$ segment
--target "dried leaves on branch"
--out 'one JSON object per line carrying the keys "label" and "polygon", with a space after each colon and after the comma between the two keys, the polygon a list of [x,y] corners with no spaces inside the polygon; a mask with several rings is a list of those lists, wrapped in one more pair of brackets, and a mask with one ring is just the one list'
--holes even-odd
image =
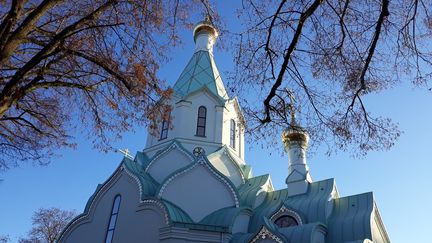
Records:
{"label": "dried leaves on branch", "polygon": [[[244,0],[239,17],[245,22],[246,30],[237,35],[236,61],[238,66],[235,75],[237,84],[255,87],[260,94],[257,100],[243,102],[255,105],[247,105],[245,110],[250,119],[250,132],[256,139],[271,138],[280,134],[280,130],[289,126],[289,96],[292,92],[297,100],[295,107],[302,123],[313,135],[314,140],[326,143],[329,147],[329,152],[351,149],[355,155],[364,155],[367,151],[389,149],[400,135],[397,125],[389,119],[375,116],[370,112],[368,100],[370,95],[391,87],[401,81],[409,80],[418,85],[428,86],[432,68],[432,47],[428,42],[432,36],[431,1],[411,0],[390,1],[386,0],[364,1],[336,0],[316,0],[302,1],[266,0],[262,1]],[[245,89],[238,86],[238,92]]]}
{"label": "dried leaves on branch", "polygon": [[70,131],[78,126],[84,128],[91,139],[95,141],[95,145],[103,149],[109,149],[109,138],[117,137],[134,123],[149,125],[157,113],[152,108],[156,100],[170,95],[170,91],[156,76],[160,63],[164,61],[169,47],[178,42],[177,29],[189,25],[186,18],[199,2],[184,3],[177,1],[122,1],[108,0],[104,1],[76,0],[65,1],[53,0],[27,1],[23,0],[0,1],[0,170],[13,166],[23,160],[32,160],[43,164],[59,147],[74,146],[70,139]]}
{"label": "dried leaves on branch", "polygon": [[35,212],[32,218],[32,223],[33,227],[29,232],[27,238],[22,238],[18,241],[21,243],[53,243],[57,242],[61,232],[66,226],[77,214],[73,211],[67,211],[56,208],[51,208],[45,209],[41,208]]}

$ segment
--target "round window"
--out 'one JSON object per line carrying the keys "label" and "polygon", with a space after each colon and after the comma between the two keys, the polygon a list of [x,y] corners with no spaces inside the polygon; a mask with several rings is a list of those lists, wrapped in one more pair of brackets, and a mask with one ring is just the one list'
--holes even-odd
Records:
{"label": "round window", "polygon": [[286,227],[297,226],[298,224],[298,223],[295,218],[294,218],[291,216],[286,215],[279,217],[275,222],[275,224],[279,227],[283,228]]}

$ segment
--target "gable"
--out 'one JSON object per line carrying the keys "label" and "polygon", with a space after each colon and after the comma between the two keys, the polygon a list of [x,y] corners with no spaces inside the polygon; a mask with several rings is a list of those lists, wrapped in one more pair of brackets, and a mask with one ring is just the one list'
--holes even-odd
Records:
{"label": "gable", "polygon": [[244,177],[241,171],[239,166],[227,153],[227,152],[217,154],[209,156],[209,160],[212,165],[221,173],[231,180],[232,183],[237,187],[245,182]]}
{"label": "gable", "polygon": [[194,222],[198,222],[206,216],[213,212],[222,208],[231,207],[238,207],[238,199],[234,187],[225,179],[214,170],[204,159],[202,159],[193,165],[184,170],[180,171],[169,178],[166,181],[161,187],[158,196],[176,205],[189,215]]}
{"label": "gable", "polygon": [[179,169],[184,167],[192,163],[193,159],[191,156],[178,145],[174,143],[166,149],[155,156],[150,162],[146,168],[146,172],[148,173],[159,183],[163,182],[167,176],[168,176]]}

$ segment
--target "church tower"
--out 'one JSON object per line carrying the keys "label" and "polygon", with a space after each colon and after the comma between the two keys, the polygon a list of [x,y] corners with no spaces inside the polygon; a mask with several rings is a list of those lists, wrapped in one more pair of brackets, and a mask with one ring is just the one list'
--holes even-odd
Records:
{"label": "church tower", "polygon": [[183,243],[187,242],[198,243],[209,242],[232,243],[283,243],[287,242],[310,243],[363,243],[390,243],[371,192],[340,198],[334,178],[312,182],[306,162],[306,154],[309,137],[306,131],[297,124],[293,114],[291,127],[284,132],[282,137],[289,159],[287,187],[278,190],[274,188],[270,174],[253,176],[251,167],[244,160],[244,136],[245,122],[237,99],[228,96],[214,60],[213,47],[219,34],[210,21],[206,20],[197,24],[193,32],[195,48],[192,56],[173,87],[172,97],[159,102],[172,108],[168,119],[159,118],[157,131],[149,131],[145,147],[133,157],[126,154],[119,166],[107,180],[98,186],[87,202],[84,212],[70,222],[62,232],[58,243],[92,243],[96,242],[115,243]]}
{"label": "church tower", "polygon": [[218,36],[218,32],[208,19],[197,24],[193,31],[193,37],[195,44],[195,49],[191,58],[175,83],[173,87],[173,94],[170,100],[164,101],[172,107],[169,121],[159,120],[160,125],[155,136],[148,136],[146,146],[144,152],[151,155],[174,139],[179,142],[187,149],[201,148],[204,153],[209,154],[217,150],[223,145],[230,149],[239,159],[244,160],[244,135],[245,121],[238,102],[236,98],[231,99],[228,95],[217,67],[214,60],[213,48]]}

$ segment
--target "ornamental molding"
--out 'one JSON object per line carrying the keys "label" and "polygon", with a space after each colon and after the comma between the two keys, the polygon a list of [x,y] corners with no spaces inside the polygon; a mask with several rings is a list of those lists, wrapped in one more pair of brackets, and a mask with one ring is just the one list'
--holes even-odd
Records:
{"label": "ornamental molding", "polygon": [[231,160],[231,162],[237,169],[241,177],[242,181],[242,183],[245,183],[245,178],[243,174],[243,172],[240,166],[237,162],[235,158],[234,158],[229,150],[225,145],[223,148],[223,152],[219,154],[222,156],[224,155],[228,157],[229,160]]}
{"label": "ornamental molding", "polygon": [[261,240],[270,239],[276,242],[280,243],[284,243],[284,241],[276,235],[271,232],[271,231],[266,228],[268,227],[263,226],[256,236],[249,242],[252,243],[253,243],[261,241]]}
{"label": "ornamental molding", "polygon": [[208,169],[214,177],[225,184],[230,190],[234,198],[236,208],[239,208],[239,200],[236,192],[234,188],[230,183],[230,182],[217,172],[217,170],[212,167],[202,155],[193,165],[172,175],[164,182],[160,188],[157,198],[162,198],[162,194],[163,194],[167,186],[177,177],[186,173],[187,173],[192,170],[196,167],[200,165],[201,165]]}
{"label": "ornamental molding", "polygon": [[93,211],[95,202],[99,199],[100,195],[106,192],[107,188],[110,188],[114,182],[115,181],[119,179],[121,174],[124,170],[125,166],[124,168],[123,162],[122,165],[118,167],[106,182],[92,195],[90,199],[91,201],[89,206],[85,208],[84,212],[80,215],[79,215],[75,218],[67,225],[66,226],[60,234],[60,237],[58,238],[58,242],[62,242],[62,240],[73,228],[82,223],[90,220],[90,215]]}
{"label": "ornamental molding", "polygon": [[178,150],[193,162],[194,158],[192,155],[190,155],[188,151],[181,146],[175,141],[174,142],[161,152],[155,155],[150,161],[147,165],[145,169],[145,172],[149,172],[148,171],[153,164],[159,159],[165,155],[169,152],[176,149]]}
{"label": "ornamental molding", "polygon": [[139,188],[139,199],[141,203],[141,200],[143,193],[142,185],[140,181],[136,175],[130,172],[124,164],[123,162],[121,167],[123,171],[124,170],[128,176],[130,176],[137,184]]}
{"label": "ornamental molding", "polygon": [[150,206],[155,206],[160,209],[163,213],[164,218],[167,225],[169,225],[170,221],[169,215],[167,210],[165,206],[160,200],[152,199],[148,199],[140,201],[140,207],[141,205]]}
{"label": "ornamental molding", "polygon": [[244,129],[248,128],[247,127],[246,119],[245,119],[240,105],[237,97],[235,97],[229,101],[232,101],[233,103],[233,105],[236,111],[239,116],[239,120],[240,119]]}
{"label": "ornamental molding", "polygon": [[282,205],[277,212],[274,213],[270,218],[270,220],[274,222],[276,220],[280,217],[283,216],[290,216],[294,218],[298,223],[298,225],[302,225],[303,223],[303,221],[299,214],[292,210],[288,208],[284,205]]}

